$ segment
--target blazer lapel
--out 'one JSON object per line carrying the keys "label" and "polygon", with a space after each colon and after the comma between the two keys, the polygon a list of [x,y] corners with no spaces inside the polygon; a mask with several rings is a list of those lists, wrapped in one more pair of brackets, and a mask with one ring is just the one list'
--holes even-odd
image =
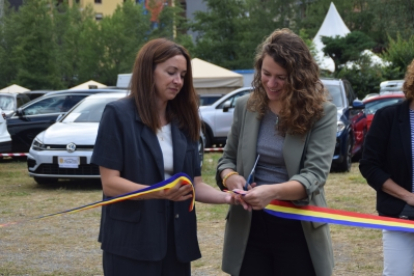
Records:
{"label": "blazer lapel", "polygon": [[173,159],[174,173],[182,172],[184,164],[187,148],[187,140],[184,134],[180,131],[178,127],[175,123],[171,123],[171,129],[173,148]]}
{"label": "blazer lapel", "polygon": [[399,115],[399,126],[402,144],[403,149],[404,149],[406,160],[406,164],[410,164],[409,168],[412,168],[412,159],[411,138],[411,128],[410,124],[409,105],[408,107],[409,103],[410,102],[406,101],[401,106],[401,111]]}
{"label": "blazer lapel", "polygon": [[300,163],[302,156],[304,148],[305,142],[305,136],[295,135],[286,134],[284,143],[283,148],[283,156],[289,177],[290,177],[298,173],[300,168]]}
{"label": "blazer lapel", "polygon": [[243,135],[239,136],[244,138],[240,142],[242,143],[241,147],[243,167],[243,172],[246,179],[250,173],[252,169],[257,155],[256,150],[257,141],[260,124],[260,120],[257,119],[257,114],[249,111],[248,112],[246,108],[244,119],[245,120],[244,125],[244,129],[241,130]]}

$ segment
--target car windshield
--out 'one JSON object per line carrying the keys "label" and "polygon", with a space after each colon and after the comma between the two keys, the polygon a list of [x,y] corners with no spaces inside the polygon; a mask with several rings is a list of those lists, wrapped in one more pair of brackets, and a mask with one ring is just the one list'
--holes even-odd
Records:
{"label": "car windshield", "polygon": [[345,105],[343,102],[342,94],[340,89],[341,89],[339,85],[328,84],[324,84],[326,88],[329,92],[330,96],[329,100],[338,107],[344,107]]}
{"label": "car windshield", "polygon": [[378,110],[383,107],[395,104],[400,102],[403,101],[403,98],[389,98],[385,99],[382,99],[375,101],[365,103],[365,110],[366,114],[375,114],[377,110]]}
{"label": "car windshield", "polygon": [[111,97],[109,98],[93,98],[91,99],[87,98],[83,101],[71,111],[63,118],[62,123],[75,123],[96,122],[100,122],[104,109],[107,103],[114,101],[117,98]]}
{"label": "car windshield", "polygon": [[15,104],[14,97],[5,95],[0,95],[0,108],[5,111],[14,110],[15,108]]}

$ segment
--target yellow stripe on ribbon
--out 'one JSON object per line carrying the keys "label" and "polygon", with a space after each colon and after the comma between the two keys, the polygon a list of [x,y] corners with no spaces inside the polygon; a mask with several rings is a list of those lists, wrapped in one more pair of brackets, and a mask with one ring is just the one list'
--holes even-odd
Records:
{"label": "yellow stripe on ribbon", "polygon": [[63,211],[56,213],[47,215],[43,215],[38,217],[26,220],[15,222],[11,222],[3,224],[0,224],[0,228],[17,224],[53,217],[59,216],[65,214],[69,214],[91,209],[107,205],[116,203],[122,201],[131,199],[136,198],[143,195],[153,193],[155,192],[172,188],[178,184],[183,185],[191,185],[192,189],[192,199],[191,203],[189,207],[189,211],[192,211],[194,209],[195,201],[195,191],[189,176],[183,173],[178,173],[168,179],[158,183],[136,191],[129,193],[110,198],[104,200],[74,208]]}

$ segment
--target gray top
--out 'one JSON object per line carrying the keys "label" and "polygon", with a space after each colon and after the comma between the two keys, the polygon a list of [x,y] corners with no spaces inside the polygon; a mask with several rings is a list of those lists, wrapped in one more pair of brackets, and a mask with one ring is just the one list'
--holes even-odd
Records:
{"label": "gray top", "polygon": [[278,116],[269,109],[261,120],[258,136],[256,149],[257,153],[261,155],[256,168],[254,180],[258,185],[265,184],[272,184],[285,182],[289,179],[284,160],[282,150],[285,137],[281,135],[277,129]]}

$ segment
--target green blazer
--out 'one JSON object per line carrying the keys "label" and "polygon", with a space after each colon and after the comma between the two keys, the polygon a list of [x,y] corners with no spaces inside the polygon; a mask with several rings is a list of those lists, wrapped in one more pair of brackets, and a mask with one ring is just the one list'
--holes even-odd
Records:
{"label": "green blazer", "polygon": [[[332,103],[326,102],[324,106],[324,116],[316,122],[306,136],[292,135],[286,134],[283,149],[283,155],[290,180],[296,180],[306,188],[307,198],[292,203],[299,205],[327,206],[324,193],[324,186],[330,169],[335,146],[337,125],[337,109]],[[239,98],[235,107],[233,123],[229,133],[223,155],[218,163],[216,179],[219,187],[224,189],[220,175],[221,171],[227,168],[233,169],[247,179],[255,160],[257,139],[260,123],[256,113],[248,111],[246,106],[249,95]],[[223,271],[232,275],[239,275],[250,230],[251,212],[245,211],[240,205],[231,205],[226,220],[222,266]],[[328,224],[302,221],[302,225],[315,271],[317,276],[331,276],[334,265],[333,252]],[[300,169],[301,158],[305,151],[304,166]],[[305,139],[307,145],[305,150]]]}

